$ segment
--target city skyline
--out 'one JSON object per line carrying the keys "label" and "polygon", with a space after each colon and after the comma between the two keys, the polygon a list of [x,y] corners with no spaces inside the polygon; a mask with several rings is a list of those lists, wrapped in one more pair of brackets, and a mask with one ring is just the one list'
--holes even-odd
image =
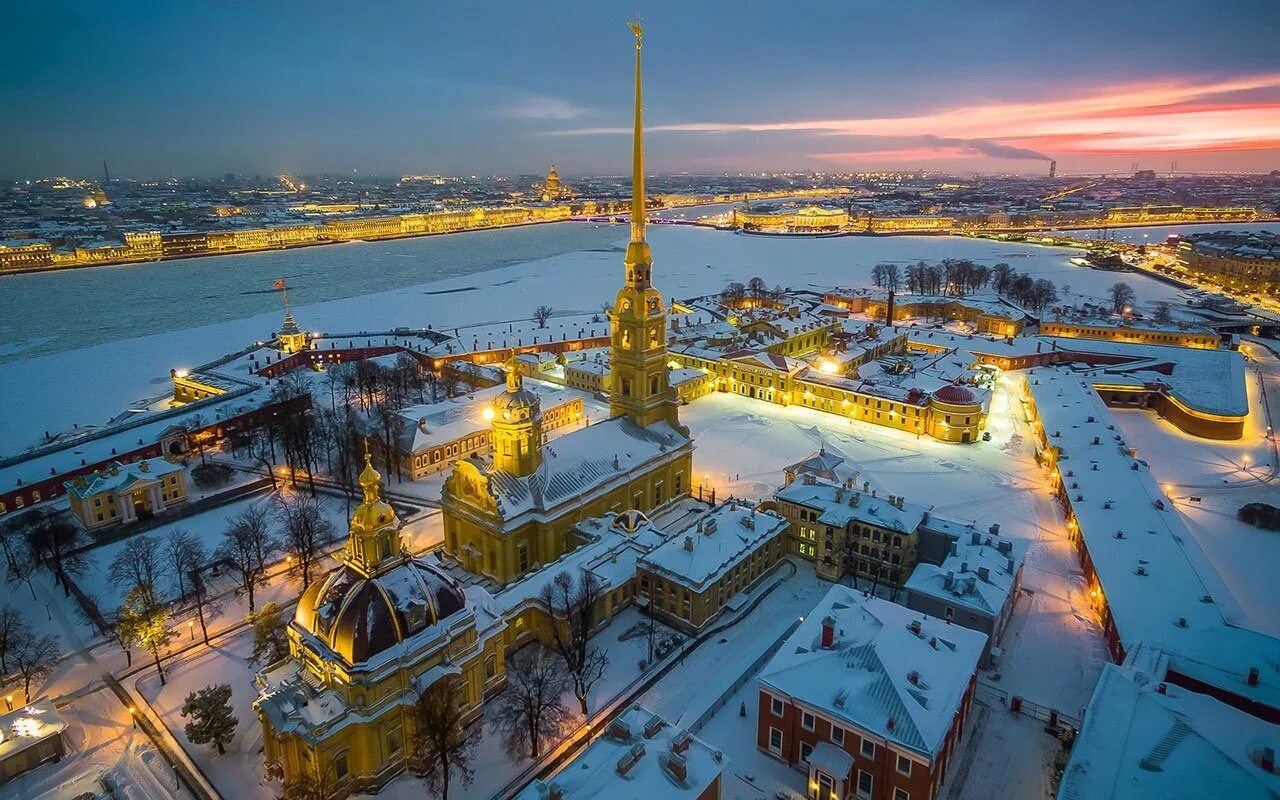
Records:
{"label": "city skyline", "polygon": [[[908,10],[880,8],[781,8],[749,3],[688,8],[661,2],[640,5],[657,56],[648,92],[651,172],[938,170],[956,173],[1040,173],[1056,158],[1060,173],[1148,169],[1268,171],[1280,165],[1280,62],[1269,45],[1280,29],[1265,3],[1233,3],[1232,26],[1217,25],[1216,12],[1191,3],[1072,6],[1070,13],[994,3],[963,11],[928,2]],[[585,4],[511,8],[493,19],[462,4],[433,8],[392,4],[372,19],[350,17],[337,5],[182,7],[134,1],[101,8],[51,4],[16,9],[5,36],[0,96],[8,108],[24,108],[0,134],[0,175],[20,180],[56,174],[97,176],[105,157],[117,177],[293,173],[535,174],[555,162],[564,174],[616,174],[626,157],[628,128],[617,91],[630,65],[613,50],[619,31],[612,11]],[[38,30],[57,30],[50,41],[30,35]]]}

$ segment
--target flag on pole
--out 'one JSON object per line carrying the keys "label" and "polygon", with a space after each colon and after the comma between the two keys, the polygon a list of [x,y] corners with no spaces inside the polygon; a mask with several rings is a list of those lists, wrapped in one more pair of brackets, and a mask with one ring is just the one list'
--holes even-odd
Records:
{"label": "flag on pole", "polygon": [[276,281],[273,286],[273,290],[282,290],[286,288],[285,279],[281,278]]}

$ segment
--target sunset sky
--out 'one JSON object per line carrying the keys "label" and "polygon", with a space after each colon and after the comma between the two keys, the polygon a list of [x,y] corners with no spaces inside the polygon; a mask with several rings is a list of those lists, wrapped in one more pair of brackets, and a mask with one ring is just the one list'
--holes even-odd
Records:
{"label": "sunset sky", "polygon": [[[626,21],[636,8],[601,2],[488,4],[456,2],[333,3],[318,2],[48,2],[12,5],[0,34],[0,96],[7,118],[0,130],[0,177],[97,174],[105,157],[115,174],[137,176],[294,172],[538,173],[554,161],[564,174],[618,173],[626,166],[631,57]],[[740,0],[733,2],[643,2],[650,164],[653,172],[920,168],[970,172],[1043,172],[1045,158],[1057,158],[1061,173],[1142,167],[1164,170],[1268,170],[1280,168],[1280,18],[1274,2],[867,2],[789,3]]]}

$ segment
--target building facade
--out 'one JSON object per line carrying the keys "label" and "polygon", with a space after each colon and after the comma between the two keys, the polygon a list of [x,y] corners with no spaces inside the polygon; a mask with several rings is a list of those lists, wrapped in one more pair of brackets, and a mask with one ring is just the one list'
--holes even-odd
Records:
{"label": "building facade", "polygon": [[186,501],[188,497],[185,466],[162,458],[149,458],[126,464],[118,462],[89,475],[77,477],[65,483],[72,513],[86,529],[90,530],[115,524],[126,524],[164,512],[168,508]]}

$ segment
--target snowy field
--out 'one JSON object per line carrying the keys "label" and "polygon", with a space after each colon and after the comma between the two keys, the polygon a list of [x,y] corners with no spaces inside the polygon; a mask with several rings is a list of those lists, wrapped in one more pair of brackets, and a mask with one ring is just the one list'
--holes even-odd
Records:
{"label": "snowy field", "polygon": [[[186,272],[188,261],[7,278],[0,282],[0,301],[7,310],[0,336],[14,359],[0,365],[0,403],[22,412],[0,418],[0,454],[15,451],[47,430],[63,430],[75,423],[102,423],[139,399],[165,393],[170,369],[202,363],[270,335],[279,325],[278,296],[253,294],[249,304],[236,292],[265,290],[278,275],[296,276],[295,305],[322,298],[327,301],[294,307],[299,323],[308,329],[335,332],[403,326],[441,328],[527,318],[535,306],[546,303],[560,312],[595,312],[617,292],[627,228],[564,223],[565,229],[591,231],[584,247],[513,265],[509,252],[538,253],[494,247],[503,242],[515,247],[527,231],[486,232],[482,234],[315,248],[247,257],[252,270],[234,266],[239,257],[199,259],[189,263],[217,265],[218,271]],[[950,237],[846,237],[831,239],[787,239],[749,236],[682,226],[655,226],[650,230],[657,286],[670,299],[719,291],[728,282],[758,275],[770,283],[795,287],[868,284],[874,263],[967,258],[987,264],[1006,261],[1019,270],[1071,287],[1073,295],[1101,296],[1117,275],[1070,265],[1078,251]],[[87,313],[63,315],[55,331],[65,348],[92,341],[90,346],[21,359],[40,350],[13,351],[20,342],[49,336],[48,309],[63,307],[67,293],[84,291],[139,298],[125,306],[103,301],[113,314],[129,322],[125,330],[103,331]],[[1175,297],[1174,288],[1140,276],[1126,275],[1143,303]],[[490,260],[453,250],[443,256],[436,248],[446,241],[473,242]],[[444,270],[441,263],[457,256],[471,266],[464,271]],[[53,281],[52,287],[26,287],[27,278]],[[252,315],[228,320],[227,307]],[[396,270],[399,260],[415,263],[414,269]],[[431,282],[405,285],[416,274]],[[338,267],[312,259],[339,259]],[[102,283],[106,276],[117,276],[119,284]],[[208,289],[202,281],[216,281],[217,289]]]}

